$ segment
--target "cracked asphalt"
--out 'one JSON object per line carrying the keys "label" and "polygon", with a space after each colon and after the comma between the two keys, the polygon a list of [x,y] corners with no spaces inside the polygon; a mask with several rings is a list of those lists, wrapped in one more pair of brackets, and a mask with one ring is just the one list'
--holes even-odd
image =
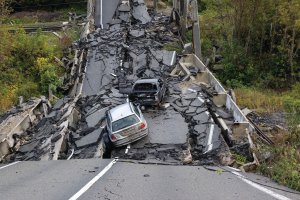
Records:
{"label": "cracked asphalt", "polygon": [[[229,172],[217,172],[208,170],[201,166],[179,166],[147,165],[130,163],[119,161],[93,185],[77,199],[94,199],[113,200],[122,199],[160,199],[165,200],[169,199],[176,200],[188,199],[229,200],[251,200],[255,199],[272,200],[277,199],[269,195],[248,185],[236,176]],[[40,199],[48,200],[69,199],[105,168],[111,160],[95,159],[81,159],[83,160],[57,161],[45,161],[35,162],[31,161],[18,163],[14,165],[0,170],[0,189],[1,199],[5,199],[14,200],[21,199],[25,200]],[[250,180],[282,189],[286,189],[271,182],[265,178],[254,176],[250,176]],[[270,189],[280,195],[285,195],[287,199],[291,199],[296,200],[300,199],[299,195],[291,194],[286,192]]]}
{"label": "cracked asphalt", "polygon": [[[59,161],[22,162],[28,160],[46,160],[52,157],[53,143],[61,138],[60,129],[61,117],[67,112],[63,107],[71,100],[67,97],[59,100],[53,108],[51,113],[20,137],[25,141],[16,153],[8,156],[7,161],[23,161],[0,166],[0,193],[2,199],[50,199],[196,199],[227,200],[244,199],[262,199],[266,200],[277,199],[281,200],[300,199],[299,195],[283,191],[288,189],[280,186],[263,177],[251,174],[250,179],[240,177],[234,169],[215,166],[228,164],[231,149],[223,138],[221,129],[212,116],[216,114],[225,120],[228,126],[233,125],[233,118],[231,114],[213,104],[212,95],[215,91],[206,85],[183,81],[184,76],[172,77],[170,74],[183,56],[175,52],[163,49],[164,44],[181,41],[175,31],[176,23],[170,23],[170,17],[161,14],[155,15],[147,8],[142,0],[133,0],[130,8],[128,4],[116,4],[120,1],[97,1],[96,10],[96,25],[105,27],[89,34],[85,40],[78,43],[79,48],[88,49],[86,72],[83,87],[83,94],[75,106],[80,113],[80,122],[68,128],[64,150],[59,153]],[[103,118],[109,108],[124,103],[132,85],[138,78],[153,78],[161,77],[167,80],[168,91],[162,107],[146,107],[143,111],[149,126],[149,136],[130,145],[127,153],[125,147],[114,149],[103,147],[106,135],[104,130],[105,124]],[[119,157],[112,165],[111,159],[100,159],[104,150],[107,158]],[[104,17],[98,15],[100,10],[110,13]],[[81,193],[77,198],[70,198],[77,193]],[[269,188],[264,185],[269,185],[280,189]],[[64,161],[69,156],[72,160]],[[116,11],[112,16],[112,9]]]}

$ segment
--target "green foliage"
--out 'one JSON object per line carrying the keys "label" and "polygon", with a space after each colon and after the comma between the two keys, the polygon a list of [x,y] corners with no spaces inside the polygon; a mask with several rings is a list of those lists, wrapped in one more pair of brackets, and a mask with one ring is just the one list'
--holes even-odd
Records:
{"label": "green foliage", "polygon": [[1,69],[0,78],[0,112],[6,109],[16,102],[18,96],[23,96],[27,99],[33,96],[43,94],[47,94],[49,86],[55,93],[56,88],[61,84],[58,77],[62,74],[61,68],[59,68],[55,62],[54,57],[60,57],[62,53],[60,42],[56,37],[49,34],[45,34],[40,32],[36,34],[26,34],[23,30],[13,34],[4,31],[0,33],[1,38],[0,43],[2,48],[0,50],[0,58],[3,60],[0,63],[0,71]]}
{"label": "green foliage", "polygon": [[233,158],[234,158],[238,165],[242,165],[246,163],[247,159],[245,156],[238,154],[232,154]]}
{"label": "green foliage", "polygon": [[[19,3],[17,4],[11,4],[13,9],[17,11],[28,10],[28,9],[33,10],[41,9],[48,10],[53,10],[65,8],[76,8],[76,11],[78,8],[82,8],[86,7],[86,2],[82,2],[82,0],[21,0],[17,2]],[[76,2],[80,2],[81,3],[76,3]]]}
{"label": "green foliage", "polygon": [[168,43],[164,45],[163,49],[169,51],[175,51],[180,54],[182,53],[183,49],[181,44],[179,43],[181,42],[171,42],[173,43]]}
{"label": "green foliage", "polygon": [[261,171],[279,183],[287,186],[293,189],[300,191],[300,150],[299,152],[300,144],[300,132],[299,128],[295,128],[290,131],[288,139],[281,144],[278,144],[274,147],[267,149],[273,153],[272,159],[262,164],[260,168]]}
{"label": "green foliage", "polygon": [[61,83],[57,75],[58,75],[58,70],[56,66],[52,63],[51,63],[49,58],[38,58],[37,60],[37,64],[38,70],[40,77],[40,81],[41,89],[43,93],[47,93],[49,88],[53,91],[55,92],[58,86],[62,84]]}
{"label": "green foliage", "polygon": [[244,85],[245,86],[251,86],[257,77],[257,74],[254,68],[254,65],[250,59],[248,58],[244,49],[237,45],[229,46],[230,45],[225,45],[224,50],[224,61],[223,59],[222,63],[224,66],[224,71],[223,71],[217,76],[220,77],[221,81],[225,83],[229,86],[234,88],[237,87]]}
{"label": "green foliage", "polygon": [[204,6],[200,13],[201,31],[204,53],[207,58],[212,53],[208,49],[210,44],[215,44],[221,47],[219,52],[225,58],[223,62],[225,69],[219,76],[222,82],[232,87],[236,87],[240,85],[249,85],[254,84],[261,87],[266,88],[285,90],[290,88],[294,84],[300,81],[300,58],[299,54],[300,26],[300,0],[285,0],[244,1],[226,0],[222,1],[200,0]]}

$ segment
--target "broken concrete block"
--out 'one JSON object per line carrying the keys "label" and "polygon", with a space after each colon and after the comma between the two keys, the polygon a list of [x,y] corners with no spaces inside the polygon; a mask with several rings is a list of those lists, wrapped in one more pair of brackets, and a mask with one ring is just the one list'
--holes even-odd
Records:
{"label": "broken concrete block", "polygon": [[90,133],[87,135],[76,141],[75,142],[76,147],[79,148],[87,147],[92,145],[97,144],[100,139],[101,134],[102,130],[102,128],[100,128],[95,130],[91,133]]}
{"label": "broken concrete block", "polygon": [[137,38],[141,37],[145,35],[145,31],[143,30],[133,30],[129,32],[130,35],[136,38]]}
{"label": "broken concrete block", "polygon": [[18,151],[22,153],[31,152],[34,148],[35,150],[35,148],[39,143],[39,141],[32,141],[32,142],[25,144],[20,147]]}
{"label": "broken concrete block", "polygon": [[60,132],[55,133],[52,137],[51,140],[52,144],[53,143],[57,142],[62,136]]}
{"label": "broken concrete block", "polygon": [[102,119],[105,117],[106,112],[109,108],[110,107],[106,107],[98,110],[86,117],[86,121],[88,125],[88,127],[95,127],[100,121]]}
{"label": "broken concrete block", "polygon": [[149,23],[151,20],[151,18],[148,12],[147,11],[147,7],[144,5],[139,5],[137,6],[133,6],[132,16],[137,20],[138,20],[143,24]]}

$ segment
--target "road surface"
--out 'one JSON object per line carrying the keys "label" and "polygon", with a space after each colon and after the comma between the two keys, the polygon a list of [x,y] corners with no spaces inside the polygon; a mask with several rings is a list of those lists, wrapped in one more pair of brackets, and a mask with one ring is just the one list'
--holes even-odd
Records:
{"label": "road surface", "polygon": [[96,15],[95,18],[95,25],[98,27],[103,28],[107,28],[108,26],[108,24],[111,20],[120,1],[121,0],[96,0],[95,3],[96,3],[95,10]]}
{"label": "road surface", "polygon": [[[273,200],[275,199],[286,200],[290,199],[299,200],[300,196],[260,186],[258,189],[242,180],[237,176],[229,172],[222,172],[217,168],[212,171],[199,166],[180,166],[148,165],[129,163],[119,160],[99,177],[100,173],[112,160],[89,159],[87,160],[53,161],[30,162],[21,162],[5,168],[0,169],[0,189],[1,199],[14,200],[20,199],[25,200],[43,199],[44,200],[65,200],[69,199],[76,194],[80,195],[77,199],[87,200],[96,199],[106,199],[115,200],[120,199],[145,200],[156,199],[165,200],[169,199],[174,200],[180,200],[184,199],[195,200],[203,199],[210,200],[251,200],[255,199],[266,200]],[[261,177],[255,177],[254,181],[285,189]],[[92,183],[90,188],[86,188],[86,184],[90,182],[94,177],[98,177],[95,182]],[[272,197],[269,193],[273,192]]]}

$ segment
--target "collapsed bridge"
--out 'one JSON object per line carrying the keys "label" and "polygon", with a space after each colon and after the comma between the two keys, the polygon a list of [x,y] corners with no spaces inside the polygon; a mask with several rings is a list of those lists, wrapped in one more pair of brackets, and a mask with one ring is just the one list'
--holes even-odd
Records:
{"label": "collapsed bridge", "polygon": [[[191,164],[195,165],[212,164],[235,165],[231,153],[238,153],[246,156],[249,162],[255,161],[255,155],[251,152],[252,144],[250,135],[252,129],[247,120],[237,106],[218,81],[196,55],[190,49],[186,49],[184,54],[174,51],[169,51],[165,49],[166,44],[182,42],[179,30],[181,25],[174,17],[156,13],[148,9],[143,1],[132,1],[89,1],[88,21],[80,41],[75,44],[75,57],[70,67],[69,74],[69,95],[60,100],[50,109],[45,111],[44,117],[27,127],[20,133],[21,137],[2,140],[2,144],[9,140],[11,145],[2,151],[3,161],[8,162],[22,160],[53,160],[62,159],[116,157],[150,163],[161,162],[176,164]],[[112,149],[107,142],[107,135],[104,130],[103,119],[107,110],[126,101],[133,83],[140,78],[156,78],[161,77],[165,79],[168,87],[168,91],[162,107],[148,107],[143,111],[149,125],[150,132],[148,137],[127,147]],[[176,16],[181,16],[180,5],[174,3]]]}

